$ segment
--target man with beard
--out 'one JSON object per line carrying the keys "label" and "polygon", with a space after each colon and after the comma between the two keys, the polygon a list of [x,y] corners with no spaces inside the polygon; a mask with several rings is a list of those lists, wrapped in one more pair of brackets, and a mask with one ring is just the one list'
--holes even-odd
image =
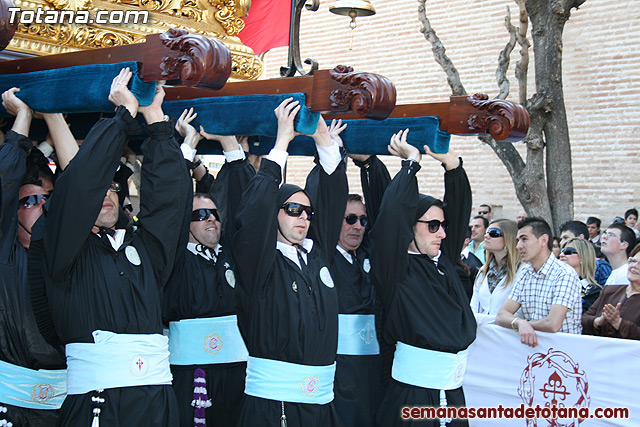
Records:
{"label": "man with beard", "polygon": [[[16,96],[20,89],[13,88],[2,94],[3,105],[8,112],[16,117],[11,131],[7,133],[5,142],[0,148],[0,179],[2,186],[0,237],[0,338],[0,426],[3,421],[14,426],[50,426],[55,424],[58,411],[66,394],[66,377],[63,349],[48,344],[41,335],[34,315],[27,278],[27,257],[31,243],[32,227],[43,212],[43,206],[53,189],[53,174],[44,155],[37,149],[27,137],[34,112]],[[77,145],[61,114],[44,114],[44,118],[48,126],[58,153],[59,166],[64,168],[77,149]]]}
{"label": "man with beard", "polygon": [[[113,79],[108,99],[117,107],[114,117],[100,120],[87,135],[78,153],[58,180],[56,191],[49,202],[43,241],[44,257],[44,275],[53,324],[66,352],[68,395],[61,409],[58,426],[84,427],[101,424],[112,427],[125,426],[173,427],[178,423],[176,398],[172,388],[167,338],[162,335],[161,289],[170,273],[178,243],[181,222],[190,208],[189,193],[190,180],[185,163],[173,135],[173,125],[161,108],[164,92],[159,83],[153,101],[148,107],[141,107],[127,86],[133,73],[126,67]],[[144,160],[141,176],[139,225],[137,229],[115,227],[121,211],[117,195],[120,188],[113,180],[128,133],[137,127],[134,118],[138,112],[144,116],[149,137],[142,145]]]}

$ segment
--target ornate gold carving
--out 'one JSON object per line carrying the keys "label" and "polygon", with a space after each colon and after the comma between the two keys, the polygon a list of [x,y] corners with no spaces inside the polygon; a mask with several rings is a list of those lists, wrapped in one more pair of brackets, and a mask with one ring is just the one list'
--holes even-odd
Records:
{"label": "ornate gold carving", "polygon": [[234,36],[244,29],[245,24],[241,18],[246,16],[251,3],[250,1],[234,0],[209,0],[209,3],[217,9],[214,15],[215,19],[222,25],[227,35]]}
{"label": "ornate gold carving", "polygon": [[136,37],[115,32],[108,29],[104,29],[82,25],[77,25],[61,24],[57,25],[45,24],[33,24],[29,25],[19,24],[16,32],[43,39],[55,40],[59,43],[71,47],[96,48],[109,47],[134,43],[144,41],[144,37]]}
{"label": "ornate gold carving", "polygon": [[48,4],[52,5],[56,10],[75,10],[73,11],[82,10],[88,10],[91,6],[91,0],[46,0]]}
{"label": "ornate gold carving", "polygon": [[232,54],[232,69],[231,77],[246,80],[255,80],[263,73],[263,63],[254,55],[248,56],[246,55]]}

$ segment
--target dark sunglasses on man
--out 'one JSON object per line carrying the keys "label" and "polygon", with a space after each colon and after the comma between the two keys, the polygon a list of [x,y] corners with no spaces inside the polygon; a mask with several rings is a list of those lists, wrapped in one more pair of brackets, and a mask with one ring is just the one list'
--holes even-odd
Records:
{"label": "dark sunglasses on man", "polygon": [[439,229],[441,226],[445,233],[448,226],[448,220],[440,221],[436,219],[435,219],[433,220],[417,220],[417,222],[428,224],[428,229],[430,233],[436,233]]}
{"label": "dark sunglasses on man", "polygon": [[345,217],[344,218],[345,222],[350,225],[353,225],[359,220],[362,227],[366,227],[368,224],[368,217],[364,215],[358,217],[356,214],[350,214]]}
{"label": "dark sunglasses on man", "polygon": [[281,207],[281,209],[284,209],[285,214],[292,217],[300,217],[304,211],[305,212],[308,220],[311,220],[314,214],[314,213],[311,207],[299,203],[293,202],[285,202]]}
{"label": "dark sunglasses on man", "polygon": [[489,211],[484,210],[482,211],[478,211],[478,215],[485,215],[489,214]]}
{"label": "dark sunglasses on man", "polygon": [[207,208],[197,209],[192,211],[192,215],[191,220],[193,222],[204,221],[209,219],[210,215],[213,215],[216,220],[220,222],[220,217],[217,209]]}
{"label": "dark sunglasses on man", "polygon": [[495,228],[488,228],[485,234],[492,238],[496,238],[503,237],[503,234],[501,229]]}
{"label": "dark sunglasses on man", "polygon": [[30,209],[41,204],[42,201],[46,201],[49,197],[49,194],[43,194],[41,195],[32,195],[19,199],[19,206],[26,209]]}

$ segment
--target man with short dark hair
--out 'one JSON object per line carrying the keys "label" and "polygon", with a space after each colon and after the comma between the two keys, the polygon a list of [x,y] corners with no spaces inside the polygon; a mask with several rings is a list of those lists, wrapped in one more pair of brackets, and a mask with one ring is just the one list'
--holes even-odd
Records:
{"label": "man with short dark hair", "polygon": [[481,204],[478,209],[478,211],[477,215],[485,218],[490,222],[493,216],[493,214],[491,206],[486,204]]}
{"label": "man with short dark hair", "polygon": [[477,215],[473,218],[470,223],[471,233],[471,240],[467,247],[471,253],[473,253],[480,261],[483,265],[485,262],[484,237],[489,224],[489,220],[486,217]]}
{"label": "man with short dark hair", "polygon": [[631,229],[625,225],[620,223],[615,223],[608,226],[601,238],[601,251],[607,258],[613,270],[607,280],[606,285],[615,284],[630,284],[627,277],[628,269],[628,258],[635,244],[635,235]]}
{"label": "man with short dark hair", "polygon": [[570,220],[562,224],[560,228],[561,235],[560,238],[560,247],[562,248],[568,240],[575,237],[582,238],[586,240],[589,234],[587,226],[583,222],[574,220]]}
{"label": "man with short dark hair", "polygon": [[601,220],[596,217],[591,216],[587,218],[586,224],[588,229],[589,236],[588,240],[593,244],[599,244],[601,236],[600,234]]}
{"label": "man with short dark hair", "polygon": [[[501,308],[496,318],[496,323],[504,327],[511,328],[519,332],[522,343],[535,347],[538,342],[535,331],[552,332],[581,333],[581,319],[582,309],[580,280],[573,268],[555,258],[551,251],[552,246],[552,230],[542,218],[530,217],[520,222],[517,237],[518,242],[517,247],[524,263],[530,263],[518,273],[509,296]],[[523,318],[514,316],[520,308]]]}

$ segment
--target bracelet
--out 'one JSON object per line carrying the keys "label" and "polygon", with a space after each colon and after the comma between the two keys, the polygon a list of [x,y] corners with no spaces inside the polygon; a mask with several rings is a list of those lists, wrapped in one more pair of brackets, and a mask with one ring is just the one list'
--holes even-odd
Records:
{"label": "bracelet", "polygon": [[519,319],[518,317],[514,317],[514,318],[511,322],[511,328],[515,331],[519,331],[519,327],[518,329],[516,324],[515,324]]}

